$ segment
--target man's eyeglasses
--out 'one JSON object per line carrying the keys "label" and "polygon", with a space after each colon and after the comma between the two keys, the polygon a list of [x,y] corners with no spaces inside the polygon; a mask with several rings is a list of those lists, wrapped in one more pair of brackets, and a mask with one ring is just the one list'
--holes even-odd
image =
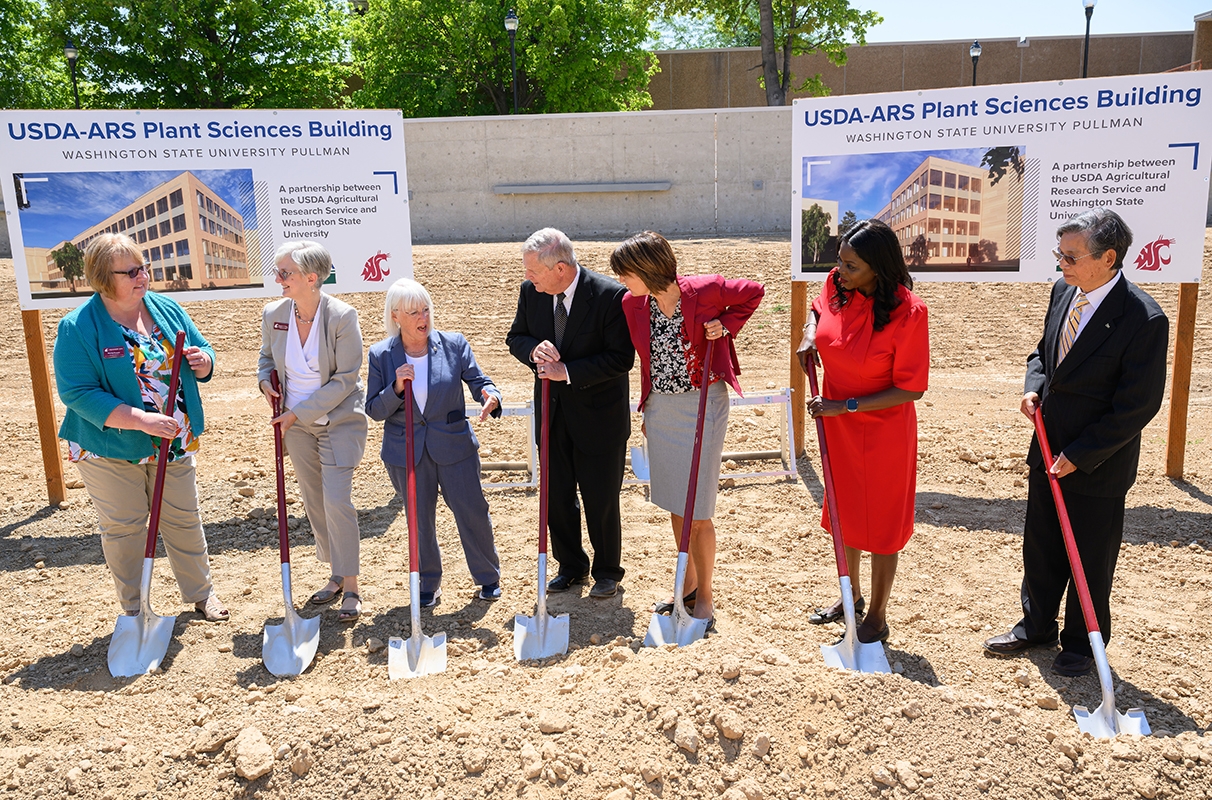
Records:
{"label": "man's eyeglasses", "polygon": [[116,275],[121,274],[125,275],[132,280],[136,280],[141,273],[148,273],[149,270],[146,264],[141,264],[128,270],[113,270],[112,273]]}
{"label": "man's eyeglasses", "polygon": [[1065,254],[1055,248],[1051,252],[1057,262],[1063,262],[1069,266],[1075,266],[1077,261],[1097,254],[1094,253],[1089,253],[1079,256],[1073,256]]}

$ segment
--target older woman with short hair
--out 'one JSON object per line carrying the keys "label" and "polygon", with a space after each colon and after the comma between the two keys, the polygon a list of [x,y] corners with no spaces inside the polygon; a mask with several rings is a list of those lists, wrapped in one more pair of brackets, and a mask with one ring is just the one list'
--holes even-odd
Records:
{"label": "older woman with short hair", "polygon": [[[205,424],[198,385],[213,376],[214,352],[182,307],[171,298],[149,291],[150,277],[139,246],[126,234],[103,234],[90,243],[84,254],[84,275],[96,294],[61,320],[54,346],[55,379],[67,411],[58,435],[68,442],[69,461],[75,462],[97,511],[104,557],[113,577],[124,614],[139,614],[141,573],[160,439],[171,438],[162,497],[160,535],[183,598],[209,621],[227,620],[229,613],[214,593],[199,508],[194,459]],[[182,355],[189,369],[182,369],[176,397],[168,397],[176,333],[183,330],[187,340]]]}
{"label": "older woman with short hair", "polygon": [[466,338],[459,333],[434,330],[432,300],[424,286],[406,277],[393,283],[385,296],[384,323],[388,338],[370,347],[366,414],[385,423],[381,454],[395,490],[403,496],[406,490],[407,464],[405,444],[406,412],[403,402],[406,381],[413,381],[413,460],[416,477],[420,596],[411,600],[428,609],[440,603],[442,567],[436,529],[436,509],[438,489],[453,514],[471,576],[479,588],[475,598],[491,602],[500,597],[500,567],[488,505],[480,481],[479,443],[467,419],[463,384],[481,405],[480,420],[501,416],[501,393],[479,367]]}
{"label": "older woman with short hair", "polygon": [[[360,373],[363,358],[362,339],[356,309],[321,290],[332,269],[331,255],[316,242],[298,241],[283,244],[275,254],[275,279],[282,288],[283,299],[268,304],[263,311],[262,340],[258,369],[259,386],[272,408],[273,398],[281,396],[283,412],[271,422],[282,429],[283,442],[298,479],[304,507],[315,536],[318,560],[331,564],[332,575],[326,585],[311,597],[312,604],[323,605],[343,593],[338,621],[351,622],[360,616],[361,600],[358,588],[360,534],[352,496],[353,475],[364,454],[367,430]],[[281,395],[271,387],[270,373],[276,369],[281,381]]]}

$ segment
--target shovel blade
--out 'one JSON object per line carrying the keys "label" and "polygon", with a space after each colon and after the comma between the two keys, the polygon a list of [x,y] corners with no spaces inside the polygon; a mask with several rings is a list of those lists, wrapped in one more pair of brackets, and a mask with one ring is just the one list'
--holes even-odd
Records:
{"label": "shovel blade", "polygon": [[1125,713],[1121,713],[1113,707],[1109,708],[1101,705],[1092,712],[1085,707],[1074,707],[1073,712],[1080,731],[1098,738],[1114,738],[1117,734],[1124,733],[1146,736],[1152,734],[1142,708],[1131,708]]}
{"label": "shovel blade", "polygon": [[696,618],[686,613],[683,608],[675,607],[674,612],[668,615],[653,613],[643,644],[648,647],[656,647],[667,644],[675,644],[679,647],[686,646],[705,637],[710,620]]}
{"label": "shovel blade", "polygon": [[570,629],[569,615],[565,614],[554,616],[547,615],[531,617],[519,614],[515,616],[514,633],[514,647],[515,657],[517,661],[537,660],[568,653]]}
{"label": "shovel blade", "polygon": [[388,659],[389,679],[394,680],[419,677],[444,672],[447,665],[446,632],[440,632],[431,637],[422,635],[411,637],[407,640],[397,637],[390,637],[388,647]]}
{"label": "shovel blade", "polygon": [[650,472],[646,448],[642,447],[631,447],[630,450],[632,471],[638,480],[647,482],[650,478]]}
{"label": "shovel blade", "polygon": [[292,608],[286,608],[286,618],[282,625],[266,625],[263,631],[262,659],[266,669],[272,674],[280,677],[301,675],[313,661],[319,643],[320,617],[305,619],[298,616]]}
{"label": "shovel blade", "polygon": [[145,604],[145,611],[136,616],[118,617],[108,650],[108,666],[112,677],[131,677],[146,674],[158,668],[167,652],[176,618],[156,615]]}
{"label": "shovel blade", "polygon": [[865,643],[859,642],[853,633],[847,633],[839,643],[831,645],[821,645],[822,656],[827,666],[866,673],[892,673],[882,642]]}

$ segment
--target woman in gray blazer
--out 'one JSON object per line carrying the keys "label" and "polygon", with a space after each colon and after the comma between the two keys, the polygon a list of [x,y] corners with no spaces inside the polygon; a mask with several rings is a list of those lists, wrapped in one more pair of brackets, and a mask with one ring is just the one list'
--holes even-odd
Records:
{"label": "woman in gray blazer", "polygon": [[283,413],[272,421],[283,431],[283,441],[298,479],[304,507],[315,537],[319,561],[332,564],[329,582],[311,597],[312,604],[325,604],[343,591],[339,620],[347,623],[358,619],[361,607],[357,581],[359,570],[359,528],[351,494],[354,471],[363,457],[367,433],[363,388],[360,378],[363,350],[356,309],[320,290],[331,271],[331,256],[324,247],[314,242],[296,241],[283,244],[275,255],[275,275],[284,299],[268,304],[263,311],[262,340],[258,369],[259,387],[269,403],[279,396],[270,383],[270,372],[276,369],[282,383]]}
{"label": "woman in gray blazer", "polygon": [[479,443],[467,420],[463,383],[481,405],[480,420],[501,416],[501,393],[479,367],[464,335],[432,329],[432,300],[423,286],[411,279],[399,279],[387,291],[384,315],[387,338],[371,347],[368,357],[369,367],[366,414],[385,423],[381,455],[396,491],[403,496],[406,488],[404,381],[413,380],[413,427],[416,480],[419,552],[420,605],[428,609],[440,603],[442,567],[436,532],[436,507],[439,485],[445,501],[454,516],[471,575],[480,588],[475,597],[490,602],[500,598],[500,569],[488,507],[480,482]]}

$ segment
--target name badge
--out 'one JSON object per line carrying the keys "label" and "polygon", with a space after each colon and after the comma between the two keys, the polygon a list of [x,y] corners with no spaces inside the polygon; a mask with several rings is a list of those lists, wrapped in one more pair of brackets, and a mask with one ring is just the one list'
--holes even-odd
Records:
{"label": "name badge", "polygon": [[126,347],[108,347],[103,348],[102,355],[104,359],[120,358],[126,355]]}
{"label": "name badge", "polygon": [[273,326],[275,330],[289,331],[289,324],[282,322],[274,322]]}

